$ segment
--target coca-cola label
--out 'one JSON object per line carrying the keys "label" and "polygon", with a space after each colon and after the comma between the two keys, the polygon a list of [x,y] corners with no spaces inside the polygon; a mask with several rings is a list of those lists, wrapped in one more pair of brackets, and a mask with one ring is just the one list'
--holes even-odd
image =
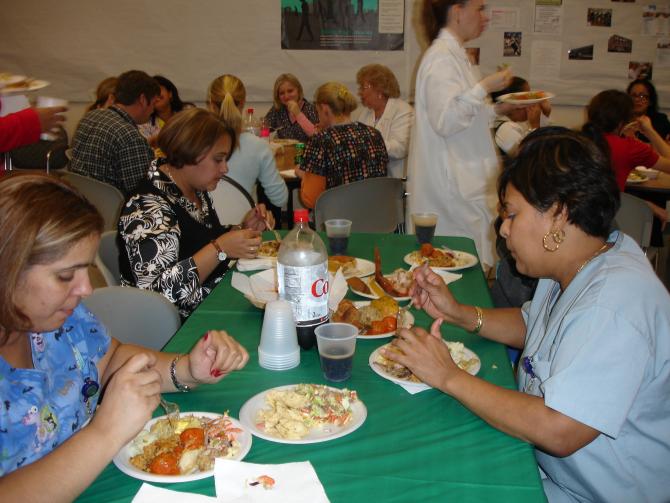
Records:
{"label": "coca-cola label", "polygon": [[328,317],[328,294],[329,288],[327,262],[310,266],[291,266],[278,263],[277,265],[279,296],[292,304],[294,316],[296,323],[322,319]]}

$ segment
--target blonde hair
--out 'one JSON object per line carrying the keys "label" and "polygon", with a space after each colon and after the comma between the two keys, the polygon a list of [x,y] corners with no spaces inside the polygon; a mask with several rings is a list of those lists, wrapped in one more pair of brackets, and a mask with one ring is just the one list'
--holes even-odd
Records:
{"label": "blonde hair", "polygon": [[316,92],[314,100],[316,104],[328,105],[334,115],[339,116],[349,114],[357,108],[357,101],[354,95],[348,89],[345,85],[338,82],[327,82],[319,87]]}
{"label": "blonde hair", "polygon": [[279,75],[275,81],[273,91],[273,99],[274,107],[277,111],[281,109],[283,105],[279,98],[279,90],[280,86],[286,82],[290,83],[298,89],[299,100],[302,100],[304,96],[303,93],[303,89],[301,84],[297,77],[290,73],[285,73],[280,75]]}
{"label": "blonde hair", "polygon": [[214,109],[216,114],[236,131],[238,135],[241,131],[242,121],[242,117],[239,108],[246,100],[246,90],[241,80],[233,75],[225,74],[216,78],[210,85],[208,91],[208,99],[210,106]]}
{"label": "blonde hair", "polygon": [[399,84],[393,72],[386,66],[378,64],[372,64],[362,67],[357,73],[356,79],[359,86],[363,86],[363,82],[369,83],[373,89],[381,93],[388,98],[398,98],[400,94]]}
{"label": "blonde hair", "polygon": [[62,258],[81,240],[91,236],[100,235],[103,229],[103,219],[95,207],[72,186],[56,178],[42,174],[22,174],[7,175],[0,180],[0,234],[2,238],[0,245],[0,333],[0,339],[10,331],[30,329],[30,320],[17,306],[16,290],[21,280],[30,267],[40,264],[50,264]]}

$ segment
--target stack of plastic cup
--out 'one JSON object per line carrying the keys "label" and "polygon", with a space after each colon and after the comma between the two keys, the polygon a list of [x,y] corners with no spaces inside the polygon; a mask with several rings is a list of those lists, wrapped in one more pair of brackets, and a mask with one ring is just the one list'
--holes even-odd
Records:
{"label": "stack of plastic cup", "polygon": [[300,362],[300,349],[298,344],[295,323],[291,304],[284,300],[275,300],[266,304],[260,342],[258,349],[259,365],[264,368],[271,370],[286,370],[296,367]]}

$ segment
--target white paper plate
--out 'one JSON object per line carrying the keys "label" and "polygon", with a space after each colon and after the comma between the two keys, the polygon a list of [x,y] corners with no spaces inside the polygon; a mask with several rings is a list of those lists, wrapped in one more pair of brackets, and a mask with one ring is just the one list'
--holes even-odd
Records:
{"label": "white paper plate", "polygon": [[298,178],[295,172],[295,169],[287,169],[289,170],[284,170],[280,171],[280,174],[283,178],[288,179],[296,179]]}
{"label": "white paper plate", "polygon": [[[436,271],[457,271],[469,268],[477,264],[478,260],[476,256],[463,251],[451,250],[458,260],[462,260],[463,264],[452,267],[430,267]],[[412,260],[412,251],[403,257],[404,262],[412,266],[417,266],[422,263]]]}
{"label": "white paper plate", "polygon": [[[355,289],[350,286],[349,287],[353,292],[362,297],[375,300],[380,298],[380,296],[376,294],[371,290],[374,293],[365,293]],[[375,282],[374,276],[369,276],[362,280],[370,287],[370,283]],[[408,296],[403,296],[401,297],[393,297],[396,301],[400,302],[409,300],[412,297]],[[388,278],[390,276],[386,275],[384,276]]]}
{"label": "white paper plate", "polygon": [[[412,381],[398,378],[386,372],[375,363],[381,349],[386,347],[389,343],[378,348],[370,354],[369,361],[369,365],[375,373],[392,382],[406,386],[414,386],[418,389],[428,389],[432,387],[422,382],[417,383]],[[475,353],[466,347],[464,348],[464,352],[468,359],[476,358],[478,360],[478,364],[473,368],[468,371],[471,375],[476,375],[481,368],[481,361]]]}
{"label": "white paper plate", "polygon": [[[375,267],[374,263],[368,260],[360,258],[354,257],[356,262],[356,268],[347,272],[344,276],[346,280],[347,279],[353,277],[357,277],[361,278],[372,275],[375,271]],[[332,272],[333,276],[336,272]]]}
{"label": "white paper plate", "polygon": [[[203,479],[213,476],[214,469],[202,472],[200,471],[187,475],[159,475],[142,471],[133,466],[130,462],[130,457],[134,454],[131,448],[134,439],[121,449],[113,459],[114,464],[124,473],[134,478],[150,482],[168,483],[185,482]],[[241,460],[246,456],[250,449],[252,444],[252,437],[248,429],[243,426],[238,420],[231,418],[230,419],[234,426],[242,430],[238,435],[237,440],[240,445],[239,450],[235,456],[228,459]],[[210,418],[214,419],[222,416],[222,414],[206,412],[183,412],[182,415],[190,415]],[[164,415],[152,419],[145,425],[144,429],[148,430],[155,422],[168,417]]]}
{"label": "white paper plate", "polygon": [[[532,104],[538,103],[555,97],[555,94],[545,91],[541,91],[545,93],[545,97],[541,98],[527,99],[518,99],[519,96],[526,95],[529,93],[525,92],[519,92],[506,94],[499,97],[497,99],[498,102],[502,102],[519,105]],[[539,91],[529,91],[532,92],[541,92]]]}
{"label": "white paper plate", "polygon": [[0,94],[9,94],[22,93],[34,91],[38,90],[50,85],[50,82],[43,80],[32,80],[28,81],[26,86],[16,87],[7,87],[0,89]]}
{"label": "white paper plate", "polygon": [[629,175],[626,180],[626,184],[634,185],[643,183],[649,180],[649,179],[646,175],[638,173],[636,173],[639,178],[634,178]]}
{"label": "white paper plate", "polygon": [[4,88],[4,87],[16,84],[23,81],[27,79],[27,77],[23,75],[18,75],[6,73],[0,73],[0,89]]}
{"label": "white paper plate", "polygon": [[[404,315],[401,315],[403,318],[401,323],[403,328],[407,328],[414,325],[415,319],[412,313],[408,311],[403,311]],[[390,337],[395,335],[397,331],[393,331],[385,333],[374,335],[366,335],[360,334],[356,337],[359,339],[381,339]],[[356,308],[360,308],[369,305],[371,301],[356,301],[353,303]]]}
{"label": "white paper plate", "polygon": [[[345,436],[351,433],[357,429],[365,422],[367,415],[367,409],[360,398],[352,404],[352,418],[350,422],[344,426],[330,425],[319,428],[312,429],[307,436],[297,440],[280,438],[272,436],[266,433],[256,425],[256,418],[258,411],[268,407],[265,398],[267,393],[274,390],[285,390],[293,388],[297,385],[292,384],[269,389],[257,394],[248,400],[242,407],[239,414],[240,420],[244,427],[257,437],[274,442],[288,444],[308,444],[324,442]],[[335,387],[330,389],[338,391]]]}

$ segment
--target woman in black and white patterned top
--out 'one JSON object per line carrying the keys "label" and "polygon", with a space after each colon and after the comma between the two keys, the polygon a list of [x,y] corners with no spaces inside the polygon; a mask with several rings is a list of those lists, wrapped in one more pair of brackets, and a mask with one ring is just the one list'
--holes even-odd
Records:
{"label": "woman in black and white patterned top", "polygon": [[141,183],[136,194],[130,197],[123,208],[118,227],[121,251],[120,263],[123,284],[152,290],[161,293],[177,306],[182,316],[187,317],[211,291],[227,271],[230,258],[254,258],[261,243],[260,232],[266,226],[265,219],[273,220],[261,205],[247,214],[242,224],[235,229],[221,225],[207,193],[215,188],[221,176],[227,173],[227,163],[236,140],[236,132],[210,112],[200,109],[191,109],[175,115],[159,134],[158,144],[166,157],[152,162],[148,178]]}

